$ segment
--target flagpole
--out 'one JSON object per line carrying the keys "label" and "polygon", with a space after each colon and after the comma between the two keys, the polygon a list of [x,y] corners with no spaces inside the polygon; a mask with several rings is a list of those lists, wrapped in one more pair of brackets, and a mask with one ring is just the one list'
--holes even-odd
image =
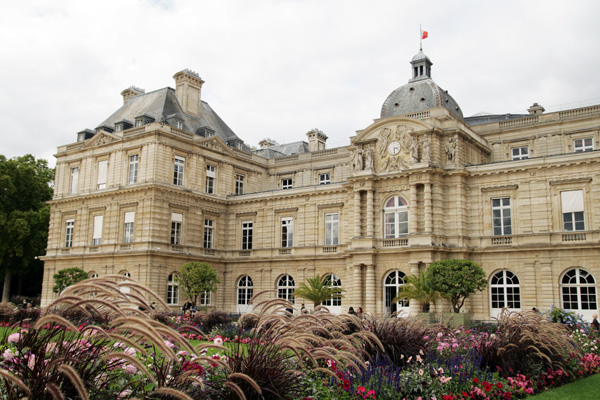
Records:
{"label": "flagpole", "polygon": [[422,51],[422,32],[421,23],[420,26],[420,51]]}

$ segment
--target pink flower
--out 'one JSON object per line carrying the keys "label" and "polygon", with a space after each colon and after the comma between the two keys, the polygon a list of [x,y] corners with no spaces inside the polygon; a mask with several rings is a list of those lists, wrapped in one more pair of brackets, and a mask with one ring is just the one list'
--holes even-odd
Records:
{"label": "pink flower", "polygon": [[418,372],[420,376],[423,376],[424,372],[423,369],[419,369]]}
{"label": "pink flower", "polygon": [[214,344],[218,346],[222,346],[223,344],[223,340],[221,336],[216,336],[214,339]]}
{"label": "pink flower", "polygon": [[14,333],[9,335],[7,341],[10,343],[15,343],[21,340],[21,333]]}
{"label": "pink flower", "polygon": [[3,356],[4,360],[7,361],[12,361],[15,356],[15,354],[9,349],[8,349],[4,351]]}
{"label": "pink flower", "polygon": [[128,374],[133,375],[137,373],[137,369],[134,365],[130,364],[126,364],[123,369]]}
{"label": "pink flower", "polygon": [[167,347],[172,348],[176,347],[175,346],[172,342],[165,340],[164,343]]}
{"label": "pink flower", "polygon": [[132,390],[128,389],[126,389],[119,393],[118,398],[124,398],[132,394]]}

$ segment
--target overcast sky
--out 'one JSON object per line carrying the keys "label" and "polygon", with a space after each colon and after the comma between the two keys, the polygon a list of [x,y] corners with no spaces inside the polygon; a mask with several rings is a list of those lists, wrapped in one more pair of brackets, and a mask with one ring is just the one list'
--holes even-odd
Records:
{"label": "overcast sky", "polygon": [[186,67],[196,72],[205,80],[201,95],[241,139],[253,146],[266,136],[282,143],[304,140],[310,128],[318,128],[329,136],[328,148],[349,145],[349,138],[379,117],[385,97],[412,77],[409,62],[419,50],[419,25],[430,33],[422,48],[433,62],[432,78],[458,102],[466,117],[483,111],[493,113],[523,113],[536,101],[550,111],[600,103],[600,22],[600,1],[471,1],[233,0],[101,0],[31,0],[4,2],[0,10],[0,154],[10,157],[31,153],[53,164],[56,147],[76,141],[76,132],[95,127],[122,105],[121,91],[132,85],[151,91],[174,85],[173,75]]}

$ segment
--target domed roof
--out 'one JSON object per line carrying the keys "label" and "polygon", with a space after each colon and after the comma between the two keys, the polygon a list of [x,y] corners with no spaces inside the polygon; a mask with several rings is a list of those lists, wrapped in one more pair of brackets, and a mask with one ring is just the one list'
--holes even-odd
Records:
{"label": "domed roof", "polygon": [[445,108],[458,117],[462,119],[463,115],[458,103],[444,90],[435,83],[431,78],[431,62],[427,56],[421,51],[413,57],[411,63],[413,67],[413,77],[408,83],[393,91],[387,98],[383,104],[381,113],[381,117],[385,118],[424,111],[432,108],[441,107]]}

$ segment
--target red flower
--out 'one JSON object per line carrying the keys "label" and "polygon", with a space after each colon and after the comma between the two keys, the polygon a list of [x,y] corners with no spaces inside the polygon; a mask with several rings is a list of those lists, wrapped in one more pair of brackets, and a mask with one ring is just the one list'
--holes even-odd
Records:
{"label": "red flower", "polygon": [[479,379],[477,378],[473,378],[473,383],[475,384],[479,384]]}
{"label": "red flower", "polygon": [[343,389],[346,390],[350,388],[350,381],[346,379],[344,379],[343,382]]}
{"label": "red flower", "polygon": [[498,389],[502,389],[503,388],[503,384],[500,382],[499,381],[496,385]]}
{"label": "red flower", "polygon": [[507,391],[507,392],[504,393],[504,399],[506,400],[510,400],[511,398],[511,393]]}

